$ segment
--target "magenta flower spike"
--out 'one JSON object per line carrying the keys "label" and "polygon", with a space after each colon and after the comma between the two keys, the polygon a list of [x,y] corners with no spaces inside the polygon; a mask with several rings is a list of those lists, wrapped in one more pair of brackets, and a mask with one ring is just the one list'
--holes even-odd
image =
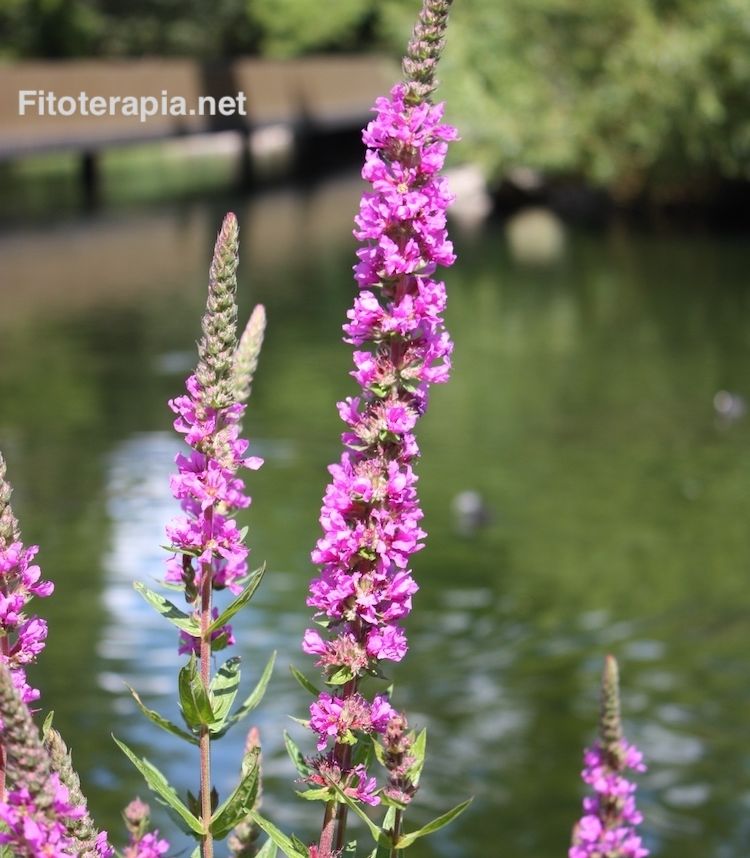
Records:
{"label": "magenta flower spike", "polygon": [[45,746],[29,710],[6,667],[0,664],[0,714],[3,723],[2,734],[8,789],[0,804],[0,846],[5,846],[13,856],[20,858],[41,858],[45,856],[64,858],[111,858],[115,852],[108,841],[106,832],[97,831],[87,812],[85,799],[81,795],[77,778],[71,771],[68,752],[58,736],[52,736],[52,743]]}
{"label": "magenta flower spike", "polygon": [[39,699],[39,691],[30,687],[26,680],[25,665],[34,662],[44,647],[47,635],[47,622],[37,616],[27,616],[26,607],[32,596],[47,597],[53,592],[54,586],[51,582],[42,580],[40,568],[33,562],[39,547],[35,545],[25,547],[21,539],[18,523],[14,516],[10,505],[11,487],[5,480],[6,465],[0,454],[0,662],[8,667],[15,687],[26,704]]}
{"label": "magenta flower spike", "polygon": [[643,819],[635,804],[636,785],[625,777],[626,771],[641,772],[646,770],[640,751],[625,740],[622,734],[620,714],[618,669],[616,660],[610,654],[606,659],[602,685],[602,697],[599,740],[584,752],[584,768],[581,777],[594,793],[583,799],[583,815],[574,828],[569,858],[646,858],[650,853],[643,845],[636,829]]}
{"label": "magenta flower spike", "polygon": [[[414,431],[419,418],[427,408],[430,385],[448,381],[452,343],[442,323],[447,296],[437,268],[451,265],[455,259],[446,229],[446,211],[453,198],[441,173],[449,142],[458,138],[455,128],[443,122],[443,105],[428,101],[434,85],[434,69],[442,44],[449,3],[426,0],[404,66],[408,78],[375,102],[375,117],[362,133],[367,149],[362,175],[371,187],[362,196],[354,235],[361,244],[353,274],[359,290],[344,326],[345,342],[354,346],[354,376],[361,392],[337,404],[344,425],[342,458],[330,467],[331,481],[326,489],[320,519],[323,531],[311,556],[321,573],[311,583],[307,602],[328,634],[307,629],[301,648],[315,657],[334,693],[323,692],[310,708],[310,728],[317,734],[320,757],[311,761],[310,785],[333,785],[352,798],[371,805],[380,803],[374,780],[352,754],[359,736],[384,735],[395,713],[384,695],[370,700],[358,691],[361,678],[377,672],[380,661],[400,662],[409,648],[401,622],[409,614],[418,586],[410,571],[411,556],[425,545],[414,468],[420,454]],[[334,836],[334,803],[329,801],[318,850],[324,858],[343,847],[345,805],[339,812],[340,823]]]}
{"label": "magenta flower spike", "polygon": [[[228,214],[217,238],[209,279],[209,294],[196,372],[186,380],[186,394],[169,401],[169,405],[177,416],[173,425],[192,449],[188,455],[180,454],[176,457],[177,473],[170,478],[172,494],[181,504],[183,515],[172,520],[167,527],[167,535],[176,552],[167,562],[165,581],[184,586],[186,600],[190,603],[202,601],[198,612],[207,622],[218,617],[218,611],[210,605],[211,592],[226,588],[236,595],[242,591],[248,576],[248,549],[233,516],[251,503],[242,480],[235,475],[239,468],[259,469],[263,459],[247,455],[248,441],[240,438],[240,425],[246,407],[240,397],[249,394],[249,378],[254,368],[244,366],[238,371],[235,365],[237,339],[235,302],[238,231],[235,215]],[[235,643],[231,627],[227,624],[211,632],[212,650],[218,650]],[[200,638],[183,631],[180,636],[180,653],[200,655]]]}

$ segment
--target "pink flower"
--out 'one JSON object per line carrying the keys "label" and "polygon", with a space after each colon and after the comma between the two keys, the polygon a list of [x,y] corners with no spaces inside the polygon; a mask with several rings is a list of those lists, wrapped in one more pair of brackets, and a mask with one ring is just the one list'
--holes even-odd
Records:
{"label": "pink flower", "polygon": [[[456,139],[456,130],[442,122],[443,105],[406,103],[406,85],[400,84],[375,104],[376,115],[362,134],[368,149],[361,176],[372,185],[361,200],[353,234],[361,242],[353,275],[360,289],[343,327],[346,341],[355,346],[353,375],[362,392],[338,403],[339,414],[346,427],[341,439],[346,449],[338,464],[333,465],[320,516],[322,533],[311,555],[320,572],[311,583],[307,603],[329,621],[330,641],[308,628],[303,639],[303,651],[315,656],[327,675],[344,667],[352,677],[360,677],[382,660],[401,661],[409,646],[398,622],[411,611],[412,598],[418,589],[409,569],[412,555],[422,548],[424,539],[413,464],[420,454],[413,431],[427,405],[429,385],[448,380],[452,344],[444,328],[445,286],[433,276],[438,265],[451,265],[455,258],[446,230],[446,210],[453,198],[439,175],[450,139]],[[339,746],[356,741],[356,732],[384,732],[394,711],[382,695],[369,704],[351,686],[339,698],[323,693],[311,707],[310,727],[318,734],[318,749],[323,751],[331,738]],[[358,774],[350,795],[366,803],[375,803],[374,782]],[[334,760],[320,777],[342,783],[356,771],[342,772]]]}

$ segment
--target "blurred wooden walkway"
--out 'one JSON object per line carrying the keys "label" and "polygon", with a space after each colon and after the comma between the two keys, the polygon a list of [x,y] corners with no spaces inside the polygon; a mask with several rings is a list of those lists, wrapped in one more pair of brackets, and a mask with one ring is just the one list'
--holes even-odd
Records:
{"label": "blurred wooden walkway", "polygon": [[[74,151],[89,159],[108,147],[183,136],[233,130],[249,135],[256,130],[278,125],[291,129],[295,135],[325,134],[360,127],[367,121],[374,98],[386,92],[397,78],[394,63],[380,56],[328,56],[285,61],[239,59],[225,63],[207,64],[181,59],[92,60],[49,62],[22,62],[0,67],[0,162],[52,151]],[[162,92],[184,98],[189,108],[197,107],[200,97],[209,96],[216,100],[244,92],[247,116],[153,115],[143,123],[138,116],[108,115],[41,116],[33,106],[20,116],[18,94],[22,91],[54,92],[57,98],[85,93],[87,97],[161,97]]]}

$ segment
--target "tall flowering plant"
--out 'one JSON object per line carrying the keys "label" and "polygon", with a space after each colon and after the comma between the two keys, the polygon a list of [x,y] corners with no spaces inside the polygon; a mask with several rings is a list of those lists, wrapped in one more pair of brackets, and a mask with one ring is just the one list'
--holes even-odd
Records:
{"label": "tall flowering plant", "polygon": [[[198,789],[182,798],[153,764],[117,742],[183,831],[198,841],[190,858],[214,858],[216,842],[227,838],[228,853],[239,858],[275,858],[279,849],[289,858],[334,858],[357,855],[357,842],[346,842],[349,811],[362,819],[375,843],[367,858],[395,858],[420,838],[442,828],[466,808],[466,801],[420,828],[406,831],[403,818],[420,785],[427,733],[413,731],[383,682],[389,664],[401,661],[409,649],[403,625],[418,587],[411,571],[411,557],[425,545],[415,467],[420,456],[414,429],[427,407],[430,387],[449,378],[452,343],[444,327],[445,287],[437,272],[455,260],[446,229],[446,210],[452,198],[440,171],[456,129],[443,122],[443,104],[432,104],[436,66],[442,51],[450,0],[425,0],[404,61],[404,80],[375,103],[375,117],[362,134],[367,148],[362,176],[371,186],[362,196],[354,233],[360,243],[354,275],[359,290],[344,326],[345,341],[354,347],[354,377],[361,391],[337,404],[344,425],[342,454],[331,470],[320,518],[323,531],[311,556],[318,569],[307,597],[318,627],[304,632],[302,647],[323,671],[323,691],[293,667],[293,673],[314,698],[304,723],[314,735],[315,752],[305,756],[288,735],[287,748],[301,775],[302,798],[326,803],[319,839],[310,846],[286,834],[260,814],[260,745],[257,730],[251,728],[239,761],[239,783],[221,803],[212,782],[211,746],[261,702],[273,667],[272,655],[252,693],[236,708],[241,660],[232,656],[216,667],[213,656],[235,643],[231,620],[252,599],[265,570],[249,571],[245,534],[235,517],[251,503],[240,471],[260,468],[262,460],[250,455],[240,429],[266,325],[263,308],[257,306],[240,338],[237,331],[236,282],[238,227],[234,214],[226,216],[215,245],[197,363],[184,392],[169,403],[188,449],[178,454],[170,488],[182,511],[167,526],[165,585],[181,594],[185,610],[142,584],[135,585],[147,602],[179,631],[179,653],[187,658],[177,680],[182,726],[149,709],[134,690],[133,697],[145,716],[161,729],[197,749]],[[53,591],[33,562],[37,547],[24,547],[10,506],[4,461],[0,456],[0,858],[113,858],[114,849],[92,820],[67,748],[48,718],[40,732],[28,707],[40,694],[27,684],[24,668],[43,648],[47,625],[25,612],[28,599]],[[592,789],[573,834],[568,858],[647,858],[636,827],[641,821],[626,770],[643,771],[641,754],[622,737],[616,662],[609,656],[604,673],[599,741],[585,752],[583,779]],[[123,813],[129,837],[122,858],[161,858],[171,849],[168,842],[149,827],[150,807],[136,798]]]}
{"label": "tall flowering plant", "polygon": [[86,858],[110,858],[114,853],[105,832],[99,832],[91,819],[67,750],[58,733],[47,722],[42,735],[34,722],[29,704],[39,699],[39,691],[28,686],[24,666],[33,661],[43,649],[48,627],[43,619],[26,615],[26,607],[32,596],[48,597],[53,591],[53,584],[42,580],[39,567],[32,562],[38,550],[37,546],[24,547],[18,522],[10,504],[12,489],[6,478],[6,464],[0,453],[0,698],[0,856],[82,856]]}
{"label": "tall flowering plant", "polygon": [[[449,142],[457,138],[456,129],[443,122],[443,104],[431,104],[435,66],[443,46],[450,2],[425,0],[404,64],[405,80],[375,102],[375,117],[362,134],[367,150],[362,175],[371,188],[362,195],[354,236],[361,242],[354,274],[359,291],[344,327],[345,341],[355,347],[353,376],[361,392],[337,404],[345,427],[341,459],[331,467],[320,518],[323,533],[311,555],[321,574],[311,582],[307,604],[315,610],[319,628],[306,630],[301,648],[318,659],[328,690],[316,693],[307,723],[316,736],[317,755],[305,760],[294,745],[292,753],[309,788],[302,796],[327,802],[320,839],[308,854],[329,858],[344,848],[348,807],[363,815],[362,805],[388,804],[394,810],[387,819],[388,833],[377,830],[375,836],[395,852],[407,845],[401,833],[401,816],[416,790],[424,754],[424,734],[418,739],[408,731],[405,716],[392,707],[388,694],[367,692],[365,679],[382,676],[385,662],[401,662],[409,646],[402,625],[418,589],[410,568],[411,556],[423,547],[422,511],[417,498],[415,464],[420,454],[414,428],[427,407],[430,385],[448,381],[452,344],[442,321],[447,296],[437,268],[451,265],[455,258],[446,230],[446,211],[453,198],[441,173]],[[387,770],[389,783],[381,790],[367,765],[374,753]]]}
{"label": "tall flowering plant", "polygon": [[[230,657],[213,673],[213,655],[235,643],[230,619],[251,599],[264,574],[264,566],[250,573],[245,533],[236,523],[235,514],[251,504],[243,481],[237,474],[240,468],[255,470],[263,464],[260,458],[247,455],[248,441],[240,437],[242,420],[263,337],[265,318],[262,306],[255,309],[241,338],[237,337],[236,272],[238,261],[238,225],[233,213],[225,218],[215,244],[196,370],[186,381],[186,393],[168,403],[176,416],[173,428],[183,435],[190,451],[176,455],[177,471],[169,482],[183,513],[167,524],[166,584],[181,591],[190,610],[183,611],[166,598],[141,584],[135,586],[148,602],[179,630],[179,652],[189,658],[177,677],[183,728],[146,707],[134,691],[134,697],[144,714],[157,726],[199,748],[199,789],[184,802],[153,765],[117,742],[185,831],[197,839],[201,858],[213,858],[215,841],[223,839],[239,824],[244,824],[249,811],[255,804],[259,788],[259,746],[248,746],[241,762],[241,777],[235,789],[218,808],[216,789],[212,786],[211,745],[260,703],[273,667],[273,655],[252,694],[232,713],[232,708],[240,684],[240,658]],[[226,589],[235,597],[222,611],[216,604],[217,594]],[[135,842],[144,854],[146,838]]]}
{"label": "tall flowering plant", "polygon": [[641,752],[623,737],[620,712],[618,666],[615,658],[611,655],[606,658],[602,683],[599,740],[585,751],[582,777],[593,793],[583,799],[583,815],[574,828],[569,858],[646,858],[649,854],[637,832],[642,817],[635,804],[636,785],[626,777],[626,771],[641,772],[645,771]]}

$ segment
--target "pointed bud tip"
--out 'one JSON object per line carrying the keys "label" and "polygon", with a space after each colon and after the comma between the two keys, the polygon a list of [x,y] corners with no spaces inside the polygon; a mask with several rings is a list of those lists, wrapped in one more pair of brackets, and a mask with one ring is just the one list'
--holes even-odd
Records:
{"label": "pointed bud tip", "polygon": [[607,684],[618,683],[619,679],[619,670],[617,661],[614,655],[608,653],[605,658],[603,677],[604,680]]}

